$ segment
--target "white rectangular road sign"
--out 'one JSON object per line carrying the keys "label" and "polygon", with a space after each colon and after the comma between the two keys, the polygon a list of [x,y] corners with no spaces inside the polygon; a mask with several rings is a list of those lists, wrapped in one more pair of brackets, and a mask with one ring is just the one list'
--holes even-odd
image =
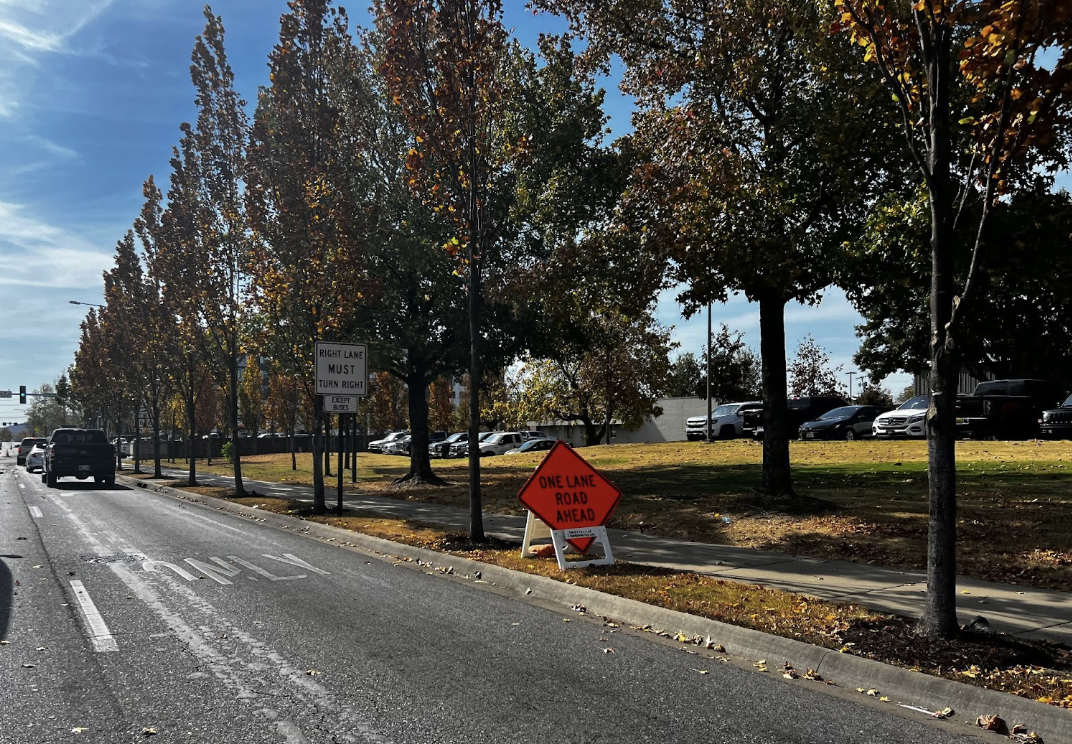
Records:
{"label": "white rectangular road sign", "polygon": [[315,342],[315,361],[316,395],[358,396],[366,396],[367,389],[366,345],[360,344],[325,342]]}
{"label": "white rectangular road sign", "polygon": [[360,399],[358,396],[346,396],[324,395],[324,410],[328,413],[357,413],[358,404]]}

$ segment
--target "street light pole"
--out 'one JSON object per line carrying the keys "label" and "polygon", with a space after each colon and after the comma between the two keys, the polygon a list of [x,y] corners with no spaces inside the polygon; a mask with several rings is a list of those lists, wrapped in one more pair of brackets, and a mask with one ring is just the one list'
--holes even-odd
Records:
{"label": "street light pole", "polygon": [[852,384],[853,380],[853,376],[858,373],[854,371],[848,371],[849,381],[849,402],[853,404],[853,394],[852,396],[853,386]]}
{"label": "street light pole", "polygon": [[68,300],[69,304],[78,305],[84,305],[102,308],[107,306],[101,304],[84,302],[73,300]]}

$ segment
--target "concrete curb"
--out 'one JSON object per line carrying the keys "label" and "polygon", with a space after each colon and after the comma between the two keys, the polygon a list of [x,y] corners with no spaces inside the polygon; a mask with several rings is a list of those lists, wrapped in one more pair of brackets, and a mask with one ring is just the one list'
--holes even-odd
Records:
{"label": "concrete curb", "polygon": [[538,600],[563,607],[585,606],[587,614],[606,617],[624,626],[639,627],[650,626],[675,635],[678,631],[690,637],[704,636],[723,646],[729,655],[751,661],[767,659],[770,669],[777,671],[786,662],[801,674],[810,668],[843,689],[875,689],[894,704],[902,703],[937,711],[949,706],[956,712],[952,720],[972,725],[978,716],[999,715],[1011,727],[1019,722],[1039,734],[1047,744],[1072,744],[1072,711],[1000,692],[961,683],[780,637],[611,595],[537,575],[528,574],[296,518],[268,512],[142,480],[118,476],[123,484],[252,518],[266,524],[390,559],[397,558],[414,561],[474,582],[487,584],[510,596],[524,600]]}

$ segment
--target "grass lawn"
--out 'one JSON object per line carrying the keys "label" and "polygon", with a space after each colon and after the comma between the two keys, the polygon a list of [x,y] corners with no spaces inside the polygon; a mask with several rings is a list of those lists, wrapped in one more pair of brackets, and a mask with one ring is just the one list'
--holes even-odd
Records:
{"label": "grass lawn", "polygon": [[[822,514],[787,514],[758,511],[749,499],[760,476],[761,445],[746,441],[597,446],[579,452],[624,492],[610,526],[670,536],[915,569],[924,569],[927,509],[925,442],[796,442],[790,445],[797,491],[831,504]],[[583,586],[1026,697],[1072,708],[1072,654],[1053,645],[962,633],[956,639],[932,641],[916,636],[914,622],[849,605],[825,602],[784,592],[623,562],[614,566],[570,570],[569,581]],[[1064,442],[959,442],[958,447],[959,573],[986,579],[1067,591],[1072,589],[1072,444]],[[472,544],[463,535],[449,534],[435,527],[361,514],[313,514],[308,506],[262,496],[236,500],[232,489],[201,487],[203,493],[388,539],[565,580],[553,560],[521,560],[515,544]],[[433,461],[433,469],[449,483],[441,487],[394,484],[408,469],[408,458],[363,453],[358,459],[359,490],[391,497],[468,506],[468,471],[464,460]],[[515,496],[544,454],[486,458],[482,462],[482,491],[485,511],[523,514]],[[311,455],[303,454],[293,470],[289,454],[243,458],[243,475],[249,479],[311,484]],[[199,460],[198,470],[230,475],[231,464],[217,459],[211,467]],[[663,634],[681,641],[719,649],[713,640]],[[337,481],[333,476],[327,484],[331,494]]]}
{"label": "grass lawn", "polygon": [[[749,499],[760,480],[761,444],[743,440],[723,442],[685,442],[601,446],[579,449],[580,453],[623,491],[623,499],[608,526],[683,539],[781,551],[799,555],[922,570],[926,563],[927,504],[926,443],[920,441],[795,442],[790,445],[796,491],[828,502],[832,508],[823,513],[789,515],[756,510]],[[1072,592],[1072,442],[973,442],[958,442],[958,573],[976,578]],[[465,460],[433,460],[433,470],[450,483],[440,487],[393,484],[408,471],[408,458],[364,453],[358,456],[359,490],[397,498],[468,506],[468,474]],[[483,502],[487,512],[524,513],[515,496],[544,453],[484,458],[481,471]],[[311,455],[298,455],[298,470],[291,470],[290,455],[266,455],[243,458],[243,475],[251,479],[312,484]],[[218,459],[209,469],[199,460],[197,469],[230,474],[230,464]],[[333,494],[336,480],[332,477],[327,484]]]}

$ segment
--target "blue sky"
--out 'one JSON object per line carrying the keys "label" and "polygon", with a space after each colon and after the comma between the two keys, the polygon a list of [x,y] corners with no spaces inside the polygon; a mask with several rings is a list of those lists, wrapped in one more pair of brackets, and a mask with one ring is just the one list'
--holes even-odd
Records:
{"label": "blue sky", "polygon": [[[130,227],[142,203],[141,186],[150,173],[166,184],[172,146],[178,141],[180,123],[194,117],[193,92],[188,71],[194,38],[203,28],[202,3],[190,0],[0,0],[0,298],[6,319],[0,325],[0,390],[34,389],[55,381],[73,361],[86,308],[68,302],[103,303],[102,272],[112,267],[116,243]],[[267,82],[267,54],[278,38],[278,18],[286,9],[285,0],[219,0],[211,6],[223,19],[237,88],[247,100],[255,100],[257,87]],[[857,341],[853,328],[860,319],[839,292],[833,291],[815,308],[789,307],[786,320],[788,354],[791,358],[804,334],[811,334],[844,369],[846,383]],[[669,290],[661,296],[659,320],[673,326],[682,351],[701,352],[706,336],[706,314],[684,321]],[[506,19],[523,43],[533,47],[538,32],[560,30],[562,23],[524,11],[522,0],[505,0]],[[742,332],[751,346],[759,346],[758,310],[741,298],[714,308],[714,319]],[[609,89],[608,109],[616,135],[629,131],[629,99]],[[25,420],[16,398],[0,400],[0,422]],[[896,394],[911,380],[905,374],[884,383]],[[366,25],[369,17],[355,6],[349,8],[353,22]]]}

